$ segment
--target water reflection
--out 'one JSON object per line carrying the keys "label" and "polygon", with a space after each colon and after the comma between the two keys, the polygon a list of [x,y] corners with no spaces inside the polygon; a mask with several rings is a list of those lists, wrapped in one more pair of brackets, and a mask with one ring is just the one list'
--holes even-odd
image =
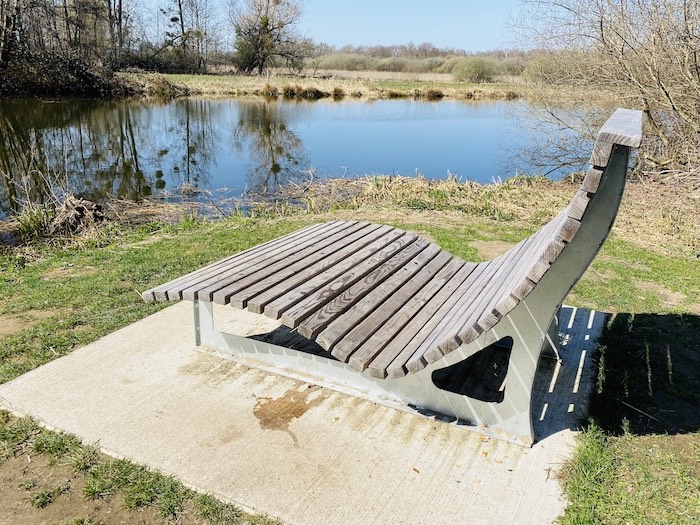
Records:
{"label": "water reflection", "polygon": [[225,181],[219,177],[217,183],[231,184],[239,194],[242,189],[238,179],[243,175],[246,187],[259,189],[283,182],[285,174],[298,173],[306,159],[302,141],[287,125],[275,104],[262,101],[248,101],[234,105],[201,99],[182,99],[171,102],[145,101],[63,101],[54,103],[29,100],[0,101],[0,215],[18,211],[24,201],[45,202],[53,189],[64,189],[98,202],[108,196],[133,200],[152,195],[166,196],[185,185],[197,188],[212,188],[214,174],[219,174],[232,150],[247,161],[248,167],[239,166]]}
{"label": "water reflection", "polygon": [[273,185],[278,185],[302,171],[309,165],[308,157],[304,149],[302,139],[288,127],[284,116],[276,102],[261,101],[246,101],[241,104],[238,125],[234,133],[234,146],[240,153],[246,148],[251,164],[246,174],[250,185],[264,192]]}
{"label": "water reflection", "polygon": [[449,172],[462,180],[488,182],[529,170],[522,162],[515,162],[509,152],[517,152],[535,143],[525,124],[511,120],[517,102],[472,103],[453,101],[430,103],[409,100],[294,103],[279,101],[229,99],[223,100],[189,98],[165,101],[149,100],[65,100],[58,102],[31,100],[0,100],[0,216],[19,209],[26,199],[44,203],[51,188],[59,187],[98,202],[109,196],[133,200],[149,196],[172,198],[184,186],[212,190],[224,188],[223,196],[238,196],[246,190],[266,191],[313,168],[320,177],[359,177],[374,173],[410,176],[419,173],[428,178],[445,178]]}

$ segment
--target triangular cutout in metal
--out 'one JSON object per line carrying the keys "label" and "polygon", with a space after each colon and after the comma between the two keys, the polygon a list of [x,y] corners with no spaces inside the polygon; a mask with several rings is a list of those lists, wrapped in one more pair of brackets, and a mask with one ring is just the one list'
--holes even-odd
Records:
{"label": "triangular cutout in metal", "polygon": [[512,337],[506,337],[481,350],[466,359],[448,367],[433,371],[432,380],[436,387],[442,390],[462,395],[485,402],[499,403],[503,401],[505,394],[505,383],[513,342]]}

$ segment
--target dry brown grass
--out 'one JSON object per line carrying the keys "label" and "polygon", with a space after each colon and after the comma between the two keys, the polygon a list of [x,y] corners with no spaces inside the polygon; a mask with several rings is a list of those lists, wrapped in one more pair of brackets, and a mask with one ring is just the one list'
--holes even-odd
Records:
{"label": "dry brown grass", "polygon": [[[384,216],[388,214],[400,214],[405,221],[407,214],[420,214],[423,221],[427,211],[440,222],[455,220],[464,222],[471,216],[532,230],[540,227],[568,204],[580,185],[579,181],[570,178],[555,182],[544,178],[515,178],[499,184],[487,184],[395,176],[379,176],[359,179],[335,179],[288,185],[274,199],[260,203],[260,212],[266,209],[271,213],[282,209],[282,203],[287,203],[287,213],[294,213],[294,203],[303,205],[306,210],[314,213],[356,211]],[[616,234],[633,243],[666,255],[700,256],[700,196],[679,183],[659,181],[628,182],[615,226]]]}
{"label": "dry brown grass", "polygon": [[[217,97],[263,96],[276,98],[284,94],[286,85],[298,86],[297,92],[314,91],[326,97],[342,98],[346,97],[359,98],[371,100],[393,98],[432,98],[425,95],[432,90],[438,90],[447,98],[475,100],[513,99],[521,97],[522,85],[513,83],[487,84],[474,85],[457,83],[441,75],[429,75],[439,80],[427,80],[425,75],[381,72],[335,72],[331,75],[299,76],[282,75],[260,76],[217,75],[165,75],[138,73],[121,73],[125,83],[144,85],[141,91],[148,93],[152,87],[155,91],[151,94],[158,94],[158,86],[175,86],[183,94]],[[166,91],[173,89],[168,87]]]}

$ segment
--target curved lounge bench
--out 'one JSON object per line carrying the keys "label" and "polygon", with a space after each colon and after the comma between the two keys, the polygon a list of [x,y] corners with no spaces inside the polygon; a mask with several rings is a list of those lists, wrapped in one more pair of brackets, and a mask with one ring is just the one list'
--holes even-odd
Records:
{"label": "curved lounge bench", "polygon": [[[536,233],[493,260],[478,264],[467,262],[416,235],[391,227],[363,222],[341,221],[316,224],[227,258],[143,293],[145,301],[186,300],[194,301],[196,341],[224,352],[252,354],[273,365],[391,402],[434,411],[467,420],[509,440],[531,445],[534,439],[530,410],[531,391],[539,357],[544,348],[558,346],[552,330],[562,301],[587,268],[610,231],[622,197],[631,147],[640,146],[642,112],[618,109],[600,130],[585,180],[569,205]],[[220,332],[214,328],[212,303],[233,306],[276,319],[329,352],[324,357]],[[441,371],[465,361],[482,350],[504,341],[509,342],[506,379],[496,397],[470,396],[436,386]]]}

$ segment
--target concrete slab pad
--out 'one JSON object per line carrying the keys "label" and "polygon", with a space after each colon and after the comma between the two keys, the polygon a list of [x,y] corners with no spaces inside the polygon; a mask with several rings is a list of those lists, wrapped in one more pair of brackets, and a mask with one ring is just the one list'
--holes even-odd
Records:
{"label": "concrete slab pad", "polygon": [[[32,416],[50,428],[72,433],[114,456],[127,458],[181,479],[186,485],[254,511],[277,517],[289,524],[516,524],[552,523],[567,505],[556,474],[572,452],[576,425],[584,411],[593,376],[591,355],[606,316],[585,310],[563,309],[560,328],[566,333],[561,366],[553,359],[542,359],[533,411],[537,417],[536,434],[539,441],[530,449],[492,439],[461,427],[365,400],[195,349],[192,331],[192,304],[177,304],[0,386],[0,407],[21,415]],[[276,327],[263,317],[222,307],[216,314],[220,322],[246,336],[267,332]]]}

